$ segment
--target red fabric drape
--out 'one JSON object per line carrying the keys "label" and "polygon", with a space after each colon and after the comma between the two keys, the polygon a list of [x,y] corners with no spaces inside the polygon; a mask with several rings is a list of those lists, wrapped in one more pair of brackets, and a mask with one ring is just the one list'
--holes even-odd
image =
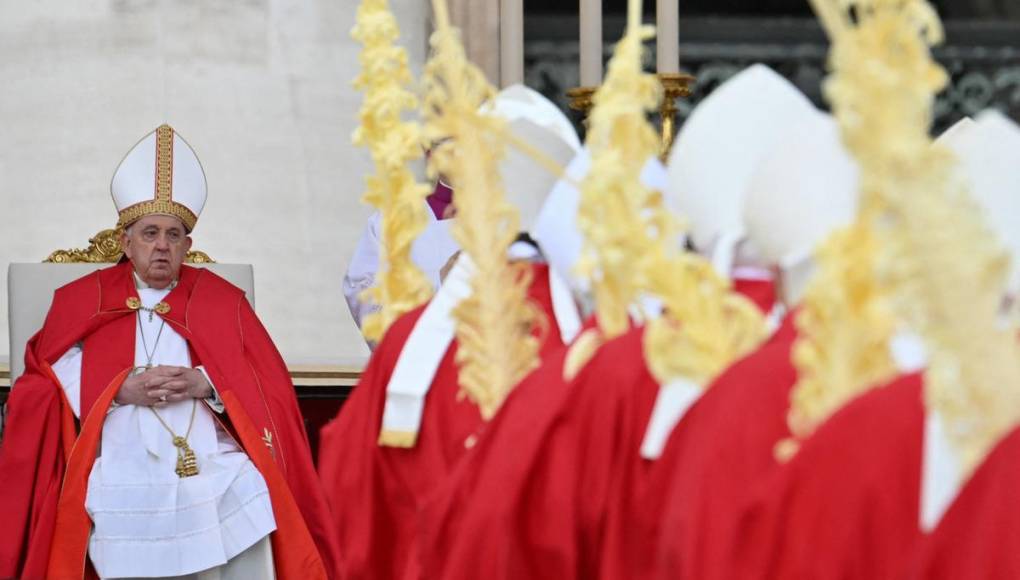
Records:
{"label": "red fabric drape", "polygon": [[[413,448],[380,447],[378,443],[387,384],[406,341],[425,308],[420,307],[395,321],[376,349],[359,383],[335,420],[323,429],[320,440],[319,469],[321,480],[332,508],[333,522],[338,531],[344,560],[343,573],[348,580],[367,579],[378,580],[419,577],[416,519],[422,502],[468,452],[469,442],[487,429],[475,405],[459,394],[455,340],[445,354],[428,392],[418,440]],[[528,297],[540,308],[548,322],[542,348],[543,356],[562,345],[552,308],[548,265],[532,263],[532,279]]]}

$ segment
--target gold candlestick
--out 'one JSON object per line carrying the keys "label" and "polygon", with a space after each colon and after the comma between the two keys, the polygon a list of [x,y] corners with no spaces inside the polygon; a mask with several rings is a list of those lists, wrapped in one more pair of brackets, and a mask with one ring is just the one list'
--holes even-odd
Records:
{"label": "gold candlestick", "polygon": [[[660,150],[660,158],[665,161],[671,149],[676,129],[677,113],[676,100],[681,97],[686,97],[690,95],[694,77],[690,75],[678,73],[658,73],[658,77],[663,88],[663,96],[659,109],[661,145]],[[593,98],[599,87],[578,87],[566,90],[570,108],[583,113],[585,126],[587,125],[589,113],[593,105]]]}
{"label": "gold candlestick", "polygon": [[690,97],[694,76],[678,73],[658,73],[658,77],[663,88],[663,96],[660,106],[659,114],[660,118],[660,135],[661,139],[660,158],[665,162],[669,155],[675,137],[677,116],[676,100],[681,97]]}
{"label": "gold candlestick", "polygon": [[581,112],[584,118],[584,122],[587,123],[589,114],[593,103],[593,96],[599,87],[577,87],[566,90],[566,94],[570,100],[569,105],[570,109]]}

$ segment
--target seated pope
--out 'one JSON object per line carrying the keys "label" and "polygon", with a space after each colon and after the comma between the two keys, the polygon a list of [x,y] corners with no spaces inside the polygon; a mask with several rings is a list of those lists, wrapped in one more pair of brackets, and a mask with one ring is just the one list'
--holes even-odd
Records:
{"label": "seated pope", "polygon": [[292,382],[281,357],[242,291],[210,271],[183,265],[194,227],[206,201],[206,178],[193,149],[166,124],[142,139],[121,161],[110,186],[119,215],[123,257],[117,265],[93,272],[55,291],[44,325],[26,346],[24,374],[13,385],[0,457],[0,577],[35,578],[322,578],[335,577],[336,539],[328,524]]}

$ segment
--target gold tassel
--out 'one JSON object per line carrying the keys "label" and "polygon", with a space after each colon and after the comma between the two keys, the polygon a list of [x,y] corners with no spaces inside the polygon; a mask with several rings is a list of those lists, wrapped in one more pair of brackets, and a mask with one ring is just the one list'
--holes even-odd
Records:
{"label": "gold tassel", "polygon": [[197,460],[194,452],[188,444],[186,438],[176,435],[173,439],[174,446],[178,448],[178,457],[175,472],[181,478],[191,477],[199,474]]}

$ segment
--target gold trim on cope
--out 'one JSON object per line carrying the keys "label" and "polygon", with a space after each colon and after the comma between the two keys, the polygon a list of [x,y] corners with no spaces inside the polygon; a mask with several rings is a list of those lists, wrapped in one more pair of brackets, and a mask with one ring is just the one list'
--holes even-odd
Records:
{"label": "gold trim on cope", "polygon": [[137,310],[141,308],[141,302],[139,298],[132,296],[126,299],[126,306],[131,310]]}
{"label": "gold trim on cope", "polygon": [[263,433],[262,440],[265,445],[275,460],[275,450],[273,442],[273,435],[268,428],[264,428]]}

